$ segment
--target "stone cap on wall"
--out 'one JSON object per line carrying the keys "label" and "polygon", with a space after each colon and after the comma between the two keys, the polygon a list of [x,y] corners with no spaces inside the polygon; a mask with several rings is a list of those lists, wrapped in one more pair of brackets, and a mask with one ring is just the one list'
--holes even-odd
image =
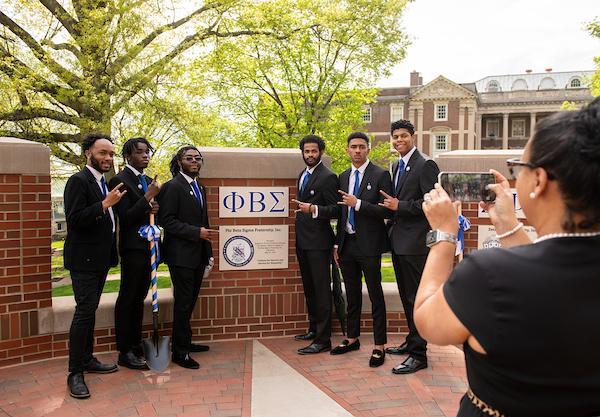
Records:
{"label": "stone cap on wall", "polygon": [[489,172],[490,169],[495,169],[509,179],[510,175],[505,161],[510,158],[520,158],[523,153],[523,149],[515,149],[513,150],[470,150],[452,151],[436,156],[434,159],[441,171],[448,172]]}
{"label": "stone cap on wall", "polygon": [[[297,178],[299,174],[306,166],[303,160],[301,151],[298,147],[294,149],[272,148],[235,148],[213,147],[197,147],[203,156],[203,164],[200,174],[201,179],[229,179],[233,178],[254,179],[284,179]],[[331,157],[323,156],[322,160],[326,166],[331,167]]]}
{"label": "stone cap on wall", "polygon": [[50,175],[50,149],[41,143],[26,140],[8,137],[0,137],[0,173],[5,174],[27,174]]}

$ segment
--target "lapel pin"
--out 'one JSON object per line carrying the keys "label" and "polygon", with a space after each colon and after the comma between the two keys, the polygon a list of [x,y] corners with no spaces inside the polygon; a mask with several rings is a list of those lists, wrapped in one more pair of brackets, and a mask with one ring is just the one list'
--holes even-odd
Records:
{"label": "lapel pin", "polygon": [[368,183],[366,188],[368,189],[366,190],[371,190],[372,188],[371,184],[369,183]]}
{"label": "lapel pin", "polygon": [[191,196],[195,196],[194,195],[193,191],[191,191],[189,192]]}
{"label": "lapel pin", "polygon": [[139,184],[137,185],[138,189],[142,189],[143,188],[141,184]]}
{"label": "lapel pin", "polygon": [[410,171],[410,166],[407,166],[406,169],[406,171]]}
{"label": "lapel pin", "polygon": [[310,190],[310,194],[313,195],[315,194],[315,191],[314,190]]}

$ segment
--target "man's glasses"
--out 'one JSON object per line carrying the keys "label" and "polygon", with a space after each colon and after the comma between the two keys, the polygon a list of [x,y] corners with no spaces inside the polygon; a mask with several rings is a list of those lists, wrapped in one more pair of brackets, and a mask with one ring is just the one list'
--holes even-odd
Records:
{"label": "man's glasses", "polygon": [[187,156],[183,158],[188,162],[196,161],[198,163],[202,162],[203,160],[202,156],[197,156],[193,157],[191,156]]}

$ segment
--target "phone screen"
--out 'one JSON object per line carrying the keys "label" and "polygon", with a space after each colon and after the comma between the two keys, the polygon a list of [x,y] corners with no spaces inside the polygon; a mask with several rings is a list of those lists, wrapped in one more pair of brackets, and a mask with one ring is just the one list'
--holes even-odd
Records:
{"label": "phone screen", "polygon": [[489,173],[451,173],[441,172],[438,177],[438,181],[447,193],[452,201],[471,202],[477,202],[482,201],[487,202],[491,202],[495,200],[495,193],[489,189],[488,185],[495,183],[495,177]]}

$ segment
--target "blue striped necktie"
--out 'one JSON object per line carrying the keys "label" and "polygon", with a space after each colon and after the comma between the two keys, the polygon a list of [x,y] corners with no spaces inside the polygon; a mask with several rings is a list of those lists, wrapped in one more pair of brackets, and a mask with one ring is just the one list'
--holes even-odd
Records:
{"label": "blue striped necktie", "polygon": [[202,203],[200,191],[197,185],[195,180],[194,179],[191,183],[193,189],[196,195],[196,197],[198,201],[200,209],[201,212],[202,210]]}
{"label": "blue striped necktie", "polygon": [[403,173],[404,169],[404,163],[403,159],[400,159],[399,164],[397,178],[395,186],[395,191],[397,194],[399,187],[400,179]]}
{"label": "blue striped necktie", "polygon": [[[359,171],[355,169],[355,182],[353,191],[352,195],[356,196],[358,192],[359,186]],[[349,218],[349,222],[351,226],[353,231],[356,231],[354,221],[355,210],[354,207],[350,207]]]}

